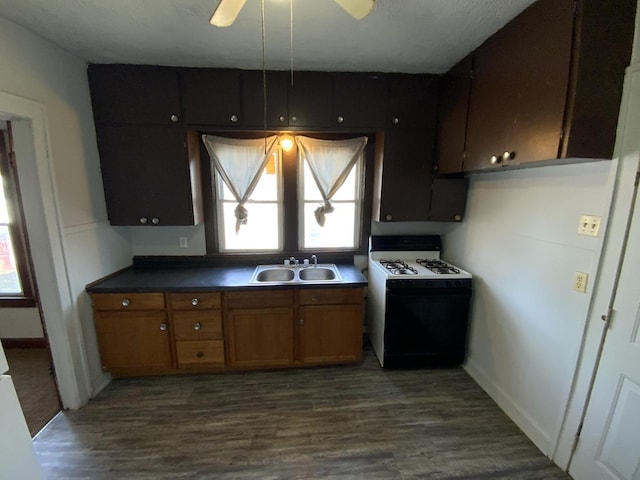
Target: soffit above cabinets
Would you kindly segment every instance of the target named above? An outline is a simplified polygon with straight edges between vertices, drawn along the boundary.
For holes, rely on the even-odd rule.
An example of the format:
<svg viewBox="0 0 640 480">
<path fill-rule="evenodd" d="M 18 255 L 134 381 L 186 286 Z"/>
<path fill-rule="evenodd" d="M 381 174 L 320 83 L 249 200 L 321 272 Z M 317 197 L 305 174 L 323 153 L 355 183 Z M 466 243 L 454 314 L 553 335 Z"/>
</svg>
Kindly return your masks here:
<svg viewBox="0 0 640 480">
<path fill-rule="evenodd" d="M 0 15 L 32 31 L 91 63 L 123 63 L 251 69 L 261 68 L 260 1 L 247 2 L 233 26 L 224 28 L 210 27 L 209 18 L 219 0 L 147 0 L 143 1 L 117 0 L 0 0 Z M 372 71 L 422 73 L 443 73 L 530 4 L 534 0 L 377 0 L 373 12 L 357 22 L 334 1 L 294 0 L 294 68 L 298 70 L 342 71 Z M 270 70 L 287 70 L 290 66 L 289 0 L 265 0 L 266 46 L 266 65 Z"/>
</svg>

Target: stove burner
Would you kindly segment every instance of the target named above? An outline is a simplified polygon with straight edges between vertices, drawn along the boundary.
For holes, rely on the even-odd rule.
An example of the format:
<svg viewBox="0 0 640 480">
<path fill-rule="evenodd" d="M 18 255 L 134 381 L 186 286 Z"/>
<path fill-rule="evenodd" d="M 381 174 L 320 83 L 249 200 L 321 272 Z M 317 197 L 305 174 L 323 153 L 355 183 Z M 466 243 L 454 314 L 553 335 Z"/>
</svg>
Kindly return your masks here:
<svg viewBox="0 0 640 480">
<path fill-rule="evenodd" d="M 395 275 L 414 275 L 418 274 L 416 269 L 407 265 L 404 261 L 400 260 L 383 260 L 385 259 L 379 261 L 381 265 L 385 267 L 391 273 Z"/>
<path fill-rule="evenodd" d="M 440 260 L 418 259 L 417 258 L 416 262 L 421 265 L 428 269 L 437 274 L 459 274 L 460 270 Z"/>
</svg>

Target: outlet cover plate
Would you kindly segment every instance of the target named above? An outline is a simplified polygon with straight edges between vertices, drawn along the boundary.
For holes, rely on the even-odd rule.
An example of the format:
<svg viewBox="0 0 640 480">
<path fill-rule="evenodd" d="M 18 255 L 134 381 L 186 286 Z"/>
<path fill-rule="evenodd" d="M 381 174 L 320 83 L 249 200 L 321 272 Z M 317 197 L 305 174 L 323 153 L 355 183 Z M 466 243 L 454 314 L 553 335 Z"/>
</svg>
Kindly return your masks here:
<svg viewBox="0 0 640 480">
<path fill-rule="evenodd" d="M 588 277 L 588 273 L 576 271 L 574 277 L 573 290 L 581 293 L 585 293 L 587 285 Z"/>
<path fill-rule="evenodd" d="M 599 232 L 601 217 L 596 215 L 581 215 L 579 220 L 579 224 L 577 232 L 578 234 L 588 236 L 597 237 Z"/>
</svg>

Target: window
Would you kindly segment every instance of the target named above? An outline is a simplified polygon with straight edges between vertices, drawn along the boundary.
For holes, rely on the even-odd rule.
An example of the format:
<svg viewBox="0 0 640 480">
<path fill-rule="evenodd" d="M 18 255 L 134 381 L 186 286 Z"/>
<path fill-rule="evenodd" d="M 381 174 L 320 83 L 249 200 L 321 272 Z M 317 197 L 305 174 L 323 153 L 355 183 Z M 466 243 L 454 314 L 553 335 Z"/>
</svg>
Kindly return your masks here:
<svg viewBox="0 0 640 480">
<path fill-rule="evenodd" d="M 367 141 L 366 137 L 340 141 L 320 140 L 297 136 L 299 162 L 298 169 L 300 174 L 299 215 L 299 250 L 338 249 L 354 249 L 359 246 L 361 213 L 362 209 L 363 151 Z"/>
<path fill-rule="evenodd" d="M 319 134 L 320 139 L 296 135 L 296 148 L 288 152 L 280 148 L 277 136 L 255 139 L 219 137 L 215 135 L 203 135 L 202 139 L 208 153 L 209 167 L 204 171 L 211 176 L 204 181 L 211 186 L 204 189 L 207 250 L 208 254 L 272 254 L 275 261 L 280 257 L 318 251 L 349 254 L 362 253 L 366 248 L 370 222 L 363 219 L 370 214 L 370 193 L 365 178 L 370 179 L 373 148 L 367 149 L 368 137 L 350 138 L 343 134 Z M 235 134 L 241 138 L 249 134 Z"/>
<path fill-rule="evenodd" d="M 11 163 L 9 151 L 9 130 L 0 130 L 0 306 L 35 306 L 35 303 L 32 286 L 19 198 L 19 191 L 15 169 Z"/>
</svg>

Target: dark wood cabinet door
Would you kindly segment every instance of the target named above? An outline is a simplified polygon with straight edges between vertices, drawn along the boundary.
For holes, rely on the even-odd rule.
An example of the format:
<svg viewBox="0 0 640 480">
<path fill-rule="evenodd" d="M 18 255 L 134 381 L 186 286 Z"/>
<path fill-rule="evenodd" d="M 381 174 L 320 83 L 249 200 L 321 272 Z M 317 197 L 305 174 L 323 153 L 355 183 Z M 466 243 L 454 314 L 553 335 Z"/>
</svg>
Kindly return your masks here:
<svg viewBox="0 0 640 480">
<path fill-rule="evenodd" d="M 434 131 L 392 129 L 385 132 L 384 137 L 384 155 L 381 178 L 379 172 L 375 172 L 381 180 L 379 221 L 425 221 L 429 219 L 431 195 L 430 190 L 432 178 Z"/>
<path fill-rule="evenodd" d="M 266 125 L 273 128 L 284 127 L 288 125 L 288 103 L 287 92 L 290 81 L 290 73 L 283 71 L 266 71 L 267 112 Z M 251 128 L 260 128 L 264 126 L 264 96 L 262 71 L 242 71 L 242 119 L 243 126 Z"/>
<path fill-rule="evenodd" d="M 176 127 L 125 126 L 99 125 L 97 132 L 102 174 L 109 219 L 112 225 L 153 225 L 153 219 L 157 218 L 157 225 L 194 225 L 194 206 L 191 187 L 190 167 L 186 152 L 185 137 L 182 128 Z"/>
<path fill-rule="evenodd" d="M 462 178 L 434 178 L 431 187 L 431 200 L 429 221 L 442 222 L 458 222 L 462 221 L 465 211 L 468 187 L 466 179 Z"/>
<path fill-rule="evenodd" d="M 328 305 L 326 306 L 308 306 L 300 307 L 300 345 L 301 359 L 303 363 L 310 364 L 350 363 L 361 361 L 362 355 L 362 326 L 363 322 L 361 305 Z"/>
<path fill-rule="evenodd" d="M 373 128 L 380 129 L 384 128 L 387 109 L 388 86 L 386 76 L 378 73 L 335 73 L 333 77 L 333 115 L 334 125 L 340 127 Z"/>
<path fill-rule="evenodd" d="M 122 370 L 128 370 L 132 373 L 151 373 L 155 371 L 160 372 L 170 368 L 172 364 L 170 343 L 171 341 L 165 312 L 160 311 L 120 312 L 105 312 L 101 311 L 95 313 L 95 323 L 102 364 L 105 369 L 117 375 Z"/>
<path fill-rule="evenodd" d="M 439 80 L 437 75 L 393 74 L 389 76 L 389 102 L 386 127 L 409 128 L 422 128 L 431 129 L 435 128 L 437 111 L 438 84 Z"/>
<path fill-rule="evenodd" d="M 327 128 L 335 126 L 332 108 L 332 78 L 330 72 L 294 72 L 293 86 L 289 84 L 289 127 L 322 128 Z"/>
<path fill-rule="evenodd" d="M 257 367 L 284 366 L 293 363 L 293 346 L 294 342 L 293 329 L 293 308 L 266 308 L 264 309 L 232 309 L 228 311 L 225 327 L 227 342 L 229 365 L 236 367 Z"/>
<path fill-rule="evenodd" d="M 88 72 L 94 116 L 96 123 L 163 124 L 179 123 L 181 114 L 179 93 L 178 74 L 176 70 L 168 68 L 125 65 L 89 65 Z"/>
<path fill-rule="evenodd" d="M 437 131 L 436 136 L 436 163 L 439 173 L 453 173 L 462 172 L 464 156 L 469 96 L 471 84 L 472 57 L 468 56 L 456 65 L 442 77 L 440 82 Z"/>
<path fill-rule="evenodd" d="M 181 69 L 180 78 L 180 88 L 183 110 L 184 122 L 189 125 L 238 126 L 242 125 L 241 97 L 241 90 L 240 71 L 199 68 Z"/>
<path fill-rule="evenodd" d="M 467 171 L 497 167 L 491 161 L 492 156 L 502 157 L 505 152 L 512 153 L 513 159 L 502 163 L 510 164 L 557 158 L 561 138 L 568 87 L 573 29 L 573 0 L 539 0 L 479 47 L 474 56 L 474 69 L 469 108 L 466 157 L 464 167 Z"/>
</svg>

